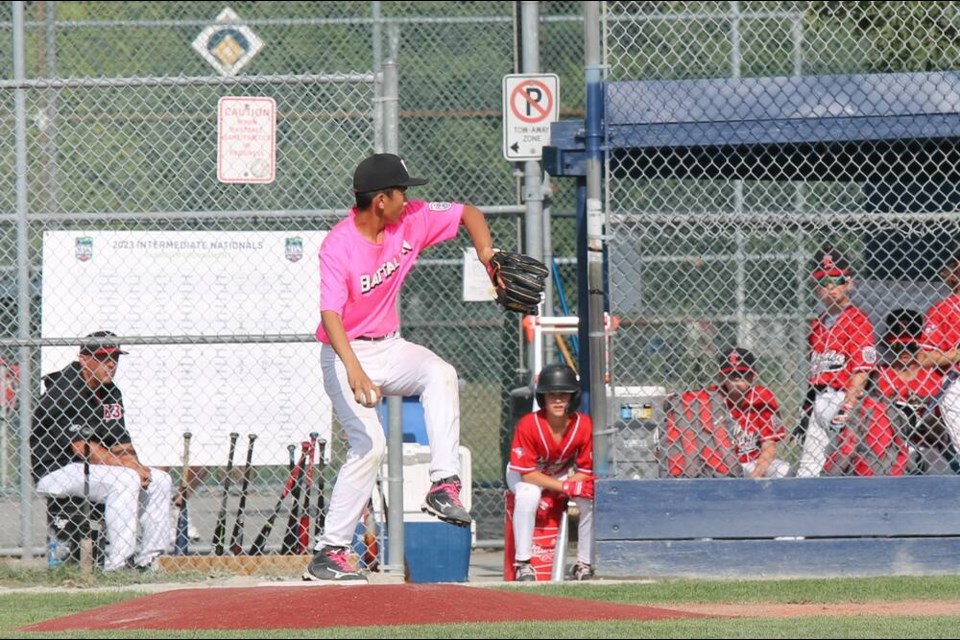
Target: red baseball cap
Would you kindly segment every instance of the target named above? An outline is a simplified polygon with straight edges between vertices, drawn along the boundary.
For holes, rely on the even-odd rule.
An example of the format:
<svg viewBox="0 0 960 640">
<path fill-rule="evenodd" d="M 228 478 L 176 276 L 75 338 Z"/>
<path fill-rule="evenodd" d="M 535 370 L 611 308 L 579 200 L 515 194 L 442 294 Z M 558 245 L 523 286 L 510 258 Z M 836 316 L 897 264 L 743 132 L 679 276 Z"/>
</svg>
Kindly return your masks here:
<svg viewBox="0 0 960 640">
<path fill-rule="evenodd" d="M 832 248 L 824 248 L 816 254 L 816 264 L 811 275 L 815 279 L 826 277 L 849 277 L 851 273 L 849 262 L 838 252 Z"/>
<path fill-rule="evenodd" d="M 756 358 L 751 352 L 746 349 L 740 348 L 734 348 L 722 353 L 719 358 L 719 370 L 721 374 L 726 375 L 734 372 L 739 373 L 755 373 Z"/>
</svg>

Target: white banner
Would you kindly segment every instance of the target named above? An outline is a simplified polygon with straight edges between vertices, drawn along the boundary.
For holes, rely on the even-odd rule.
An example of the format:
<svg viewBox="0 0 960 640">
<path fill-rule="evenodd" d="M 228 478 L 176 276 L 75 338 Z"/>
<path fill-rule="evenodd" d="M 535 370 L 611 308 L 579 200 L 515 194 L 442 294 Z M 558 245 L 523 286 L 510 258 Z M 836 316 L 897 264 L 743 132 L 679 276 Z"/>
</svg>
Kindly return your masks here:
<svg viewBox="0 0 960 640">
<path fill-rule="evenodd" d="M 42 336 L 58 338 L 81 336 L 103 328 L 123 336 L 313 334 L 319 321 L 319 273 L 317 256 L 325 231 L 264 232 L 176 231 L 47 231 L 43 241 Z M 297 445 L 315 431 L 330 442 L 332 408 L 323 390 L 318 342 L 269 344 L 208 344 L 167 346 L 125 345 L 116 380 L 124 396 L 127 425 L 143 463 L 158 466 L 180 466 L 183 431 L 192 431 L 191 465 L 226 465 L 230 431 L 241 433 L 234 464 L 244 463 L 248 433 L 257 433 L 253 464 L 286 464 L 288 443 Z M 77 358 L 78 347 L 49 347 L 42 349 L 42 374 L 58 370 Z"/>
</svg>

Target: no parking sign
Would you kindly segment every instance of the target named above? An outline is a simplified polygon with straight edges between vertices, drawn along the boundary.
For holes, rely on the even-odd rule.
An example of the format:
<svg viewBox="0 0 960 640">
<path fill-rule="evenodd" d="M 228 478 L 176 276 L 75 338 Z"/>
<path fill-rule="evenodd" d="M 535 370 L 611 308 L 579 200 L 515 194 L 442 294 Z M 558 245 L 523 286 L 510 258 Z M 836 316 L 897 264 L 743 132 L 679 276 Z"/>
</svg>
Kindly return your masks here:
<svg viewBox="0 0 960 640">
<path fill-rule="evenodd" d="M 542 148 L 550 143 L 550 124 L 558 120 L 559 112 L 559 78 L 556 74 L 533 75 L 508 75 L 503 78 L 503 103 L 504 120 L 503 155 L 508 161 L 531 160 L 539 160 L 542 156 Z"/>
</svg>

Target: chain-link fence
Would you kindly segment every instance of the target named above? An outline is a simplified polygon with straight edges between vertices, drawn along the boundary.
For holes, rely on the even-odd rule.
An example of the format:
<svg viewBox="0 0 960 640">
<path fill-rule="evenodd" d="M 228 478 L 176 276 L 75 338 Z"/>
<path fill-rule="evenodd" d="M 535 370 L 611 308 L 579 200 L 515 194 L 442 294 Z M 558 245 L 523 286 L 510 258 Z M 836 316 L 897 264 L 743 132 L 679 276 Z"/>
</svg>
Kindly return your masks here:
<svg viewBox="0 0 960 640">
<path fill-rule="evenodd" d="M 611 310 L 622 319 L 611 358 L 623 416 L 611 448 L 626 477 L 881 475 L 951 473 L 957 470 L 955 394 L 957 264 L 950 262 L 957 238 L 956 139 L 951 130 L 960 106 L 957 88 L 956 10 L 946 3 L 781 2 L 667 3 L 609 2 L 604 19 L 609 80 L 607 113 Z"/>
<path fill-rule="evenodd" d="M 113 330 L 125 352 L 116 371 L 126 429 L 143 467 L 154 467 L 151 525 L 140 521 L 141 544 L 193 556 L 251 550 L 263 525 L 281 504 L 263 554 L 299 554 L 312 538 L 346 448 L 322 387 L 315 339 L 319 241 L 353 202 L 349 180 L 359 159 L 385 147 L 392 126 L 411 172 L 431 178 L 417 198 L 471 202 L 487 212 L 496 243 L 511 250 L 520 246 L 520 174 L 500 155 L 502 77 L 516 70 L 515 3 L 231 3 L 28 3 L 3 6 L 4 81 L 0 82 L 7 104 L 2 246 L 4 341 L 0 481 L 5 525 L 0 528 L 0 548 L 5 554 L 42 553 L 48 524 L 76 519 L 75 506 L 43 503 L 34 485 L 75 452 L 46 432 L 27 438 L 43 392 L 60 382 L 76 392 L 88 369 L 77 364 L 82 337 L 97 330 Z M 461 379 L 462 444 L 467 450 L 476 540 L 503 540 L 503 438 L 509 427 L 508 389 L 529 381 L 519 320 L 488 303 L 462 302 L 463 237 L 427 252 L 407 284 L 401 307 L 405 338 L 431 348 L 457 368 Z M 275 104 L 275 156 L 230 182 L 217 128 L 230 104 L 252 116 L 265 97 Z M 542 7 L 543 53 L 564 66 L 560 73 L 571 89 L 581 83 L 582 22 L 579 3 L 561 2 Z M 553 204 L 558 228 L 555 253 L 566 276 L 572 279 L 572 199 L 560 184 Z M 378 69 L 389 58 L 398 61 L 400 96 L 384 96 Z M 175 547 L 178 494 L 189 486 L 189 536 Z M 69 429 L 81 401 L 60 399 L 56 423 Z M 312 434 L 326 441 L 326 464 L 301 455 Z M 403 404 L 407 428 L 415 432 L 423 414 L 415 402 Z M 242 542 L 234 529 L 240 493 L 247 495 Z M 126 530 L 119 548 L 127 549 L 138 524 L 133 517 L 112 527 Z M 308 535 L 290 536 L 296 513 L 309 515 Z M 400 104 L 398 122 L 384 122 L 384 97 Z M 113 491 L 130 492 L 145 472 L 113 483 Z M 87 491 L 102 499 L 105 480 L 92 473 Z M 182 471 L 187 431 L 191 474 Z M 237 120 L 235 134 L 263 123 Z M 124 444 L 127 436 L 114 432 L 103 443 Z M 82 465 L 67 480 L 83 483 Z M 417 466 L 405 475 L 424 481 Z"/>
<path fill-rule="evenodd" d="M 226 480 L 230 478 L 226 543 L 228 547 L 251 434 L 257 435 L 247 507 L 246 547 L 272 512 L 294 459 L 312 431 L 327 440 L 327 466 L 315 469 L 310 513 L 315 514 L 318 474 L 329 490 L 345 449 L 316 376 L 316 243 L 351 204 L 350 175 L 358 160 L 386 143 L 378 69 L 389 58 L 400 66 L 398 144 L 413 172 L 431 178 L 418 197 L 472 202 L 488 212 L 495 239 L 502 247 L 521 247 L 522 171 L 501 157 L 502 77 L 519 69 L 518 2 L 232 3 L 240 23 L 216 23 L 225 7 L 212 3 L 27 2 L 22 32 L 12 2 L 2 8 L 6 148 L 0 260 L 3 270 L 2 509 L 0 549 L 12 554 L 42 549 L 46 512 L 33 487 L 26 434 L 46 376 L 73 361 L 83 335 L 102 328 L 119 333 L 125 350 L 118 373 L 133 442 L 145 462 L 169 469 L 173 494 L 182 481 L 183 432 L 192 431 L 191 553 L 213 553 Z M 949 367 L 915 354 L 951 351 L 949 331 L 918 338 L 915 318 L 894 331 L 897 308 L 921 313 L 952 292 L 939 276 L 957 233 L 954 138 L 945 134 L 957 110 L 955 12 L 947 3 L 776 2 L 612 3 L 605 4 L 604 44 L 610 91 L 625 91 L 608 115 L 607 202 L 610 312 L 620 320 L 611 344 L 612 420 L 624 426 L 611 441 L 614 462 L 634 462 L 641 477 L 706 474 L 702 451 L 712 447 L 736 474 L 736 430 L 710 386 L 720 380 L 718 357 L 737 345 L 755 354 L 758 379 L 777 399 L 783 430 L 765 423 L 779 437 L 800 423 L 809 377 L 809 323 L 822 312 L 822 293 L 845 286 L 871 323 L 879 368 L 845 425 L 814 419 L 831 444 L 823 463 L 829 473 L 944 473 L 953 455 L 941 395 Z M 520 322 L 485 303 L 461 302 L 463 238 L 426 253 L 401 297 L 405 337 L 434 350 L 457 368 L 461 379 L 462 444 L 471 452 L 471 497 L 478 541 L 502 540 L 504 445 L 512 425 L 509 390 L 530 381 Z M 257 185 L 217 180 L 217 106 L 222 98 L 273 98 L 276 105 L 276 178 Z M 583 117 L 583 26 L 581 2 L 540 3 L 541 68 L 561 78 L 561 119 Z M 551 202 L 553 251 L 560 280 L 554 308 L 576 309 L 573 181 L 554 179 Z M 827 245 L 850 263 L 852 285 L 827 267 L 822 287 L 812 276 L 817 253 Z M 798 441 L 777 439 L 776 456 L 796 473 L 804 451 Z M 285 499 L 267 553 L 281 552 L 291 501 Z M 694 408 L 717 407 L 716 428 L 706 443 Z M 231 473 L 225 472 L 231 432 L 239 433 Z M 814 380 L 825 404 L 836 381 Z M 649 416 L 653 431 L 629 428 Z M 833 367 L 833 348 L 819 362 Z"/>
</svg>

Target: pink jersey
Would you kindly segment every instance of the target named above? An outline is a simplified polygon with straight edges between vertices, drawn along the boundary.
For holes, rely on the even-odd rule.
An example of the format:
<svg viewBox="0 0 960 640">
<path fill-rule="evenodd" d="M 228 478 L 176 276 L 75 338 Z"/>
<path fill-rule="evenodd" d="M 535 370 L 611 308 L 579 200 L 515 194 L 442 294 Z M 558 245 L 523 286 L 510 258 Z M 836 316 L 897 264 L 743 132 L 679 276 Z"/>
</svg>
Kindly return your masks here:
<svg viewBox="0 0 960 640">
<path fill-rule="evenodd" d="M 926 313 L 920 347 L 925 350 L 932 350 L 946 352 L 960 346 L 960 296 L 953 294 L 931 306 Z M 954 367 L 960 370 L 960 362 Z"/>
<path fill-rule="evenodd" d="M 829 317 L 824 315 L 812 320 L 809 338 L 811 371 L 810 384 L 816 386 L 827 386 L 837 389 L 845 389 L 854 373 L 871 370 L 875 366 L 877 359 L 873 327 L 867 315 L 855 305 L 849 305 L 829 322 Z"/>
<path fill-rule="evenodd" d="M 354 224 L 355 208 L 328 233 L 320 248 L 320 311 L 334 311 L 341 316 L 347 336 L 351 340 L 360 337 L 380 337 L 398 330 L 397 300 L 404 281 L 423 249 L 457 236 L 464 205 L 456 203 L 409 201 L 399 221 L 384 228 L 382 244 L 372 242 L 362 236 Z M 321 322 L 315 334 L 319 341 L 330 344 Z"/>
<path fill-rule="evenodd" d="M 736 404 L 724 399 L 736 424 L 736 436 L 735 447 L 740 462 L 750 462 L 760 457 L 762 443 L 767 442 L 776 442 L 786 438 L 786 430 L 780 418 L 778 401 L 771 390 L 761 385 L 755 385 L 749 389 L 742 400 Z"/>
<path fill-rule="evenodd" d="M 545 410 L 526 414 L 518 421 L 511 445 L 509 469 L 522 475 L 535 471 L 539 471 L 552 477 L 557 477 L 575 466 L 577 472 L 592 475 L 592 419 L 579 411 L 569 417 L 567 426 L 559 442 L 555 440 L 547 422 Z"/>
</svg>

